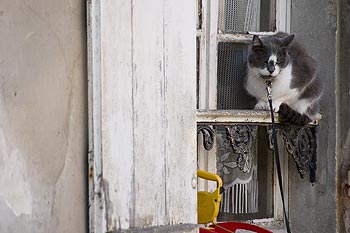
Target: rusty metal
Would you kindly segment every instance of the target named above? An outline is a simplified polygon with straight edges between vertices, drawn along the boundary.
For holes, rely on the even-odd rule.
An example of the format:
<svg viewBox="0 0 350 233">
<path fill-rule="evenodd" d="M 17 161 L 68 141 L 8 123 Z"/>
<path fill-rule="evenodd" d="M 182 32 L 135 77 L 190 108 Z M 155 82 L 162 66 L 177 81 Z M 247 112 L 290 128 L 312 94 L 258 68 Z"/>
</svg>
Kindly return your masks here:
<svg viewBox="0 0 350 233">
<path fill-rule="evenodd" d="M 278 133 L 282 136 L 287 152 L 292 155 L 294 161 L 296 165 L 298 172 L 303 179 L 308 171 L 310 174 L 310 182 L 313 183 L 316 181 L 317 158 L 316 156 L 317 144 L 317 140 L 316 127 L 306 127 L 290 126 L 286 126 L 280 125 L 278 128 Z M 270 147 L 273 151 L 273 143 L 271 139 L 272 135 L 270 128 L 268 128 L 269 142 Z"/>
<path fill-rule="evenodd" d="M 211 150 L 213 148 L 214 142 L 214 130 L 209 126 L 198 126 L 197 130 L 197 134 L 202 133 L 203 137 L 203 145 L 206 150 Z"/>
</svg>

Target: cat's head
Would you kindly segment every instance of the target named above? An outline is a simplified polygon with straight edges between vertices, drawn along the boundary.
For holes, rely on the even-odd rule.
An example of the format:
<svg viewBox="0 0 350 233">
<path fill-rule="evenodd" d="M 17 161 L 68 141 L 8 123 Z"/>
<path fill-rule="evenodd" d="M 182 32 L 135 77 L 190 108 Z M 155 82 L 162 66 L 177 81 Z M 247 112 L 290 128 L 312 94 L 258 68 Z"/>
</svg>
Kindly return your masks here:
<svg viewBox="0 0 350 233">
<path fill-rule="evenodd" d="M 290 45 L 294 38 L 294 35 L 285 34 L 284 38 L 274 35 L 259 37 L 254 35 L 252 42 L 252 48 L 248 58 L 248 64 L 250 69 L 253 69 L 260 74 L 260 76 L 267 79 L 271 79 L 277 76 L 289 63 L 290 59 L 287 48 Z"/>
</svg>

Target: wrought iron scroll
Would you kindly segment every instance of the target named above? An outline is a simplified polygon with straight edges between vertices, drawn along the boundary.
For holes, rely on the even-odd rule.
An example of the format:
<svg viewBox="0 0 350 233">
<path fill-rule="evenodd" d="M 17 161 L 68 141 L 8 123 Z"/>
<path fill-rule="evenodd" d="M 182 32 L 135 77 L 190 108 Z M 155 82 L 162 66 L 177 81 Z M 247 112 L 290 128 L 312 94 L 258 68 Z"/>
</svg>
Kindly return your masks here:
<svg viewBox="0 0 350 233">
<path fill-rule="evenodd" d="M 284 141 L 287 152 L 291 154 L 294 160 L 299 173 L 302 178 L 304 178 L 307 172 L 310 171 L 310 182 L 314 183 L 316 179 L 316 168 L 317 170 L 316 161 L 316 154 L 317 144 L 316 131 L 316 127 L 308 127 L 286 126 L 279 126 L 278 132 L 282 137 Z M 268 129 L 270 149 L 274 150 L 273 148 L 271 129 Z"/>
<path fill-rule="evenodd" d="M 237 166 L 241 171 L 245 173 L 249 173 L 252 167 L 252 162 L 254 158 L 254 154 L 251 150 L 253 141 L 256 136 L 258 126 L 246 125 L 233 125 L 235 126 L 226 127 L 227 137 L 230 143 L 234 153 L 238 155 L 236 162 Z"/>
<path fill-rule="evenodd" d="M 214 142 L 214 130 L 209 126 L 198 126 L 197 130 L 197 134 L 202 133 L 203 137 L 203 145 L 206 150 L 211 150 L 213 148 Z"/>
</svg>

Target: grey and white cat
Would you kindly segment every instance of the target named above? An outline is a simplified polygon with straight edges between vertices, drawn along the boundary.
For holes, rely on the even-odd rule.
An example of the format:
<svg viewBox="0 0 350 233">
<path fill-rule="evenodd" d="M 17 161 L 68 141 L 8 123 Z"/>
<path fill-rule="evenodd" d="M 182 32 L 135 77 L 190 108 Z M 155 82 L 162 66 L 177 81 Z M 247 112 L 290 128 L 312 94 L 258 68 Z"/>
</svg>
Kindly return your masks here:
<svg viewBox="0 0 350 233">
<path fill-rule="evenodd" d="M 271 91 L 274 111 L 278 112 L 283 121 L 289 121 L 296 124 L 306 124 L 312 120 L 318 120 L 322 118 L 319 112 L 319 102 L 322 92 L 322 83 L 316 73 L 316 63 L 314 59 L 306 53 L 305 49 L 294 39 L 294 35 L 290 35 L 281 31 L 273 35 L 261 36 L 254 36 L 248 59 L 248 71 L 245 85 L 247 92 L 258 100 L 255 109 L 261 109 L 268 110 L 269 106 L 267 101 L 266 84 L 266 80 L 271 80 L 272 86 Z"/>
</svg>

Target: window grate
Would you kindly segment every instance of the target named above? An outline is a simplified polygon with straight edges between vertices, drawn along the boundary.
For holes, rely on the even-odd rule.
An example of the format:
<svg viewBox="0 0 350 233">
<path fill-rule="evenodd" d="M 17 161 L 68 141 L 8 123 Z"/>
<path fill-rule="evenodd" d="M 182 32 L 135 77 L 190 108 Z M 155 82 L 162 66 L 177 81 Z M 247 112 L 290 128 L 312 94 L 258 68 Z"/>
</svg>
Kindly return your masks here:
<svg viewBox="0 0 350 233">
<path fill-rule="evenodd" d="M 259 31 L 260 17 L 260 0 L 220 0 L 219 17 L 219 30 L 223 33 L 235 33 L 251 31 Z"/>
<path fill-rule="evenodd" d="M 218 109 L 254 109 L 255 100 L 247 94 L 244 88 L 245 71 L 246 69 L 245 67 L 247 59 L 248 47 L 244 44 L 224 42 L 220 42 L 218 45 L 218 56 L 217 79 L 217 101 Z"/>
</svg>

